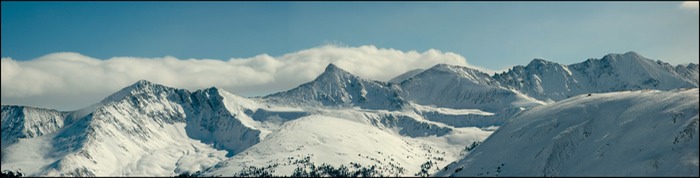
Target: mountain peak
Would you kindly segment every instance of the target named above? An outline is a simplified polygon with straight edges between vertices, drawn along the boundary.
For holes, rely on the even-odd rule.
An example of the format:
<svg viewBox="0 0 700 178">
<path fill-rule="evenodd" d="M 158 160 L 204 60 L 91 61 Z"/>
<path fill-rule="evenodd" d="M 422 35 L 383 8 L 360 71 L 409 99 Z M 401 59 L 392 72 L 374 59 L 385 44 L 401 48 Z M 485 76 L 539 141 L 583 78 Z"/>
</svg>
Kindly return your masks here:
<svg viewBox="0 0 700 178">
<path fill-rule="evenodd" d="M 421 72 L 421 74 L 423 73 L 447 73 L 456 74 L 458 73 L 454 66 L 448 65 L 449 64 L 439 63 L 441 64 L 437 64 L 429 68 L 423 72 Z M 426 74 L 422 74 L 424 75 Z"/>
<path fill-rule="evenodd" d="M 434 70 L 447 72 L 456 73 L 458 69 L 462 69 L 464 68 L 469 69 L 469 68 L 461 66 L 451 65 L 443 63 L 439 63 L 441 64 L 437 64 L 427 70 Z"/>
<path fill-rule="evenodd" d="M 627 60 L 637 60 L 646 59 L 646 58 L 633 51 L 630 51 L 623 54 L 615 53 L 611 53 L 604 56 L 601 60 L 603 61 L 610 62 L 608 61 Z"/>
<path fill-rule="evenodd" d="M 623 56 L 628 57 L 644 58 L 642 56 L 637 53 L 633 51 L 630 51 L 625 53 L 624 52 Z"/>
<path fill-rule="evenodd" d="M 159 84 L 158 84 L 142 79 L 128 86 L 121 90 L 133 91 L 150 90 L 151 90 L 154 88 L 165 88 L 167 87 Z"/>
<path fill-rule="evenodd" d="M 432 67 L 437 68 L 444 68 L 452 66 L 452 65 L 447 64 L 443 63 L 440 63 L 435 65 Z"/>
<path fill-rule="evenodd" d="M 170 89 L 172 89 L 172 88 L 141 79 L 142 80 L 139 80 L 133 84 L 128 86 L 109 96 L 102 101 L 103 103 L 106 102 L 114 101 L 119 100 L 129 95 L 137 93 L 141 93 L 154 92 Z"/>
<path fill-rule="evenodd" d="M 457 75 L 463 75 L 467 73 L 471 75 L 482 74 L 483 72 L 477 69 L 472 68 L 464 66 L 453 65 L 441 63 L 437 64 L 430 68 L 424 71 L 427 72 L 442 72 L 451 73 Z"/>
<path fill-rule="evenodd" d="M 397 89 L 390 86 L 384 82 L 376 81 L 362 78 L 352 74 L 340 68 L 334 64 L 329 64 L 323 73 L 319 75 L 316 79 L 289 90 L 265 96 L 265 99 L 273 103 L 277 103 L 288 104 L 297 106 L 301 105 L 312 106 L 331 106 L 335 107 L 340 106 L 344 107 L 349 106 L 356 106 L 365 109 L 382 109 L 395 110 L 403 108 L 407 104 L 403 99 L 398 96 Z"/>
<path fill-rule="evenodd" d="M 329 63 L 326 67 L 325 71 L 326 70 L 334 70 L 339 68 L 339 67 L 332 63 Z"/>
<path fill-rule="evenodd" d="M 129 86 L 132 87 L 143 88 L 143 87 L 156 85 L 158 85 L 144 79 L 140 79 L 142 80 L 139 80 L 133 84 Z"/>
<path fill-rule="evenodd" d="M 324 71 L 324 73 L 335 73 L 339 72 L 346 73 L 350 73 L 346 71 L 332 63 L 329 63 L 326 67 Z"/>
<path fill-rule="evenodd" d="M 540 58 L 534 58 L 531 62 L 546 63 L 553 63 L 550 61 L 548 61 L 544 59 Z"/>
<path fill-rule="evenodd" d="M 323 73 L 318 76 L 317 78 L 325 78 L 331 76 L 354 76 L 354 75 L 337 66 L 334 64 L 330 63 L 325 69 Z"/>
<path fill-rule="evenodd" d="M 549 61 L 539 58 L 535 58 L 526 66 L 540 66 L 544 65 L 553 64 L 554 62 Z"/>
</svg>

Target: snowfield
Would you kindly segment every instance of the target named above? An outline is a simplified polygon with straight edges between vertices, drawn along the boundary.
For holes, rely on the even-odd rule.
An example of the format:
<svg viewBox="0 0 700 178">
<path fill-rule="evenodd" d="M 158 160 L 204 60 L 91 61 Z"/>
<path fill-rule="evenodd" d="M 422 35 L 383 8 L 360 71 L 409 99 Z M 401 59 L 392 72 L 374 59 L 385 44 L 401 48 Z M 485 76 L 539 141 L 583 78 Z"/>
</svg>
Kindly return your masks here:
<svg viewBox="0 0 700 178">
<path fill-rule="evenodd" d="M 534 108 L 510 120 L 480 145 L 465 157 L 437 175 L 442 176 L 698 176 L 698 88 L 666 91 L 650 90 L 617 92 L 577 96 L 549 105 Z"/>
<path fill-rule="evenodd" d="M 379 129 L 368 121 L 364 123 L 341 118 L 316 115 L 311 115 L 288 122 L 279 130 L 260 143 L 222 163 L 221 168 L 213 169 L 203 175 L 208 176 L 216 176 L 235 175 L 244 168 L 250 166 L 275 166 L 274 175 L 285 176 L 292 175 L 295 168 L 302 166 L 305 162 L 298 163 L 306 158 L 310 162 L 319 165 L 324 163 L 336 166 L 344 165 L 350 167 L 352 162 L 362 165 L 378 165 L 381 175 L 404 176 L 413 176 L 420 171 L 420 165 L 430 160 L 436 162 L 437 165 L 446 165 L 447 160 L 455 160 L 464 147 L 470 142 L 483 140 L 492 132 L 474 128 L 450 129 L 450 132 L 439 132 L 435 134 L 422 137 L 411 137 L 400 134 L 399 129 L 410 129 L 408 128 L 394 128 Z M 373 119 L 371 115 L 368 119 Z"/>
</svg>

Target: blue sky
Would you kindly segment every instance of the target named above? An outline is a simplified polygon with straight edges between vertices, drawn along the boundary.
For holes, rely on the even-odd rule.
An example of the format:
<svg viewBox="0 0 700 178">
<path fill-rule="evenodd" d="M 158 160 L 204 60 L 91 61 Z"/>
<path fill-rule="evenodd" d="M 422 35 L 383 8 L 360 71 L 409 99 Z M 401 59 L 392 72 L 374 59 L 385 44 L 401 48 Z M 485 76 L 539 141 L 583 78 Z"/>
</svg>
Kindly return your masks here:
<svg viewBox="0 0 700 178">
<path fill-rule="evenodd" d="M 578 63 L 590 58 L 600 58 L 606 54 L 633 51 L 652 59 L 660 59 L 673 64 L 698 62 L 698 5 L 679 2 L 384 2 L 2 2 L 2 46 L 0 104 L 13 104 L 65 110 L 79 109 L 99 101 L 122 88 L 142 79 L 165 85 L 193 91 L 214 86 L 242 96 L 261 96 L 290 89 L 316 78 L 329 62 L 363 78 L 386 81 L 407 71 L 418 68 L 428 68 L 438 63 L 475 67 L 489 73 L 505 70 L 514 65 L 526 65 L 535 57 L 566 64 Z"/>
<path fill-rule="evenodd" d="M 374 45 L 380 48 L 391 48 L 404 51 L 415 50 L 422 52 L 431 48 L 463 55 L 470 64 L 496 70 L 516 65 L 524 65 L 534 58 L 541 58 L 566 64 L 580 62 L 588 58 L 599 58 L 608 53 L 620 53 L 635 51 L 646 57 L 663 60 L 675 64 L 698 61 L 698 7 L 682 8 L 680 2 L 431 2 L 2 2 L 2 56 L 20 60 L 30 60 L 53 52 L 76 52 L 87 56 L 104 59 L 116 56 L 198 58 L 222 59 L 251 57 L 263 53 L 275 56 L 328 44 L 341 44 L 349 46 Z"/>
</svg>

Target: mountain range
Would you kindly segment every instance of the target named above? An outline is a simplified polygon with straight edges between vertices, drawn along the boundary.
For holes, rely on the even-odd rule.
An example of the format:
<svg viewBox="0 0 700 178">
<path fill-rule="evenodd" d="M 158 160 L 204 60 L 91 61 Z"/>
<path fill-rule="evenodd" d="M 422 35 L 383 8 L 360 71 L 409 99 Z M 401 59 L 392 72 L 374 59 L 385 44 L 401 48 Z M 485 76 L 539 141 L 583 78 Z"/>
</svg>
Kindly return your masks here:
<svg viewBox="0 0 700 178">
<path fill-rule="evenodd" d="M 215 87 L 193 91 L 169 87 L 142 80 L 107 97 L 100 102 L 76 111 L 61 111 L 23 106 L 2 105 L 2 170 L 18 170 L 32 176 L 171 176 L 185 174 L 201 176 L 324 176 L 427 176 L 431 175 L 478 176 L 510 175 L 553 176 L 626 175 L 650 176 L 677 175 L 698 176 L 698 64 L 672 66 L 666 63 L 645 58 L 633 52 L 623 54 L 611 54 L 568 66 L 536 58 L 526 66 L 516 66 L 506 72 L 490 75 L 468 67 L 439 64 L 427 69 L 415 69 L 386 82 L 361 78 L 331 64 L 314 80 L 289 90 L 260 97 L 242 97 Z"/>
</svg>

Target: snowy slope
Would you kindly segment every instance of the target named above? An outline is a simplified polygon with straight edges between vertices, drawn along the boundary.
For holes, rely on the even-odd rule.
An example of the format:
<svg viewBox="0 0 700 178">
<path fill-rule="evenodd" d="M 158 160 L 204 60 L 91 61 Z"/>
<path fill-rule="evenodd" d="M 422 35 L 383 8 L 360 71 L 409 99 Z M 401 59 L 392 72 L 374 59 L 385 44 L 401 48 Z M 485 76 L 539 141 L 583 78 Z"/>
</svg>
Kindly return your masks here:
<svg viewBox="0 0 700 178">
<path fill-rule="evenodd" d="M 355 106 L 365 109 L 378 109 L 397 110 L 408 104 L 396 94 L 396 85 L 388 84 L 383 82 L 364 79 L 349 73 L 333 64 L 329 64 L 323 73 L 314 80 L 310 82 L 306 83 L 288 91 L 273 94 L 263 97 L 266 101 L 277 105 L 298 106 L 318 106 L 341 107 L 351 107 Z"/>
<path fill-rule="evenodd" d="M 407 100 L 423 105 L 433 105 L 437 107 L 453 108 L 458 109 L 479 109 L 492 112 L 496 112 L 507 108 L 530 107 L 541 105 L 545 103 L 524 95 L 517 91 L 501 87 L 499 83 L 491 78 L 488 74 L 476 70 L 465 67 L 442 64 L 438 64 L 400 83 L 402 91 L 401 96 Z"/>
<path fill-rule="evenodd" d="M 667 90 L 678 88 L 691 88 L 698 87 L 698 64 L 680 65 L 674 67 L 667 63 L 646 58 L 634 52 L 628 52 L 624 54 L 609 54 L 600 59 L 589 59 L 583 62 L 570 65 L 564 65 L 540 59 L 535 59 L 526 66 L 515 66 L 507 72 L 494 75 L 493 78 L 504 86 L 520 91 L 529 96 L 545 101 L 558 101 L 573 96 L 586 93 L 599 93 L 630 90 L 651 89 Z"/>
<path fill-rule="evenodd" d="M 438 171 L 438 167 L 443 166 L 456 159 L 467 144 L 485 139 L 492 131 L 484 130 L 473 127 L 465 128 L 455 128 L 441 124 L 423 120 L 418 115 L 406 115 L 399 112 L 369 111 L 323 109 L 312 112 L 315 114 L 302 117 L 282 124 L 279 130 L 273 133 L 260 143 L 204 172 L 204 176 L 226 176 L 237 175 L 251 166 L 259 168 L 265 168 L 274 175 L 283 176 L 291 176 L 296 168 L 311 165 L 320 166 L 325 163 L 335 167 L 343 166 L 353 168 L 353 164 L 359 164 L 358 168 L 365 168 L 376 167 L 378 175 L 414 176 L 421 171 L 421 164 L 432 162 L 432 168 L 427 172 L 432 173 Z M 305 168 L 310 171 L 310 167 Z"/>
<path fill-rule="evenodd" d="M 666 91 L 650 90 L 617 92 L 577 96 L 549 105 L 534 108 L 510 120 L 463 159 L 437 175 L 444 176 L 621 176 L 698 176 L 698 110 L 699 90 L 695 88 Z"/>
</svg>

